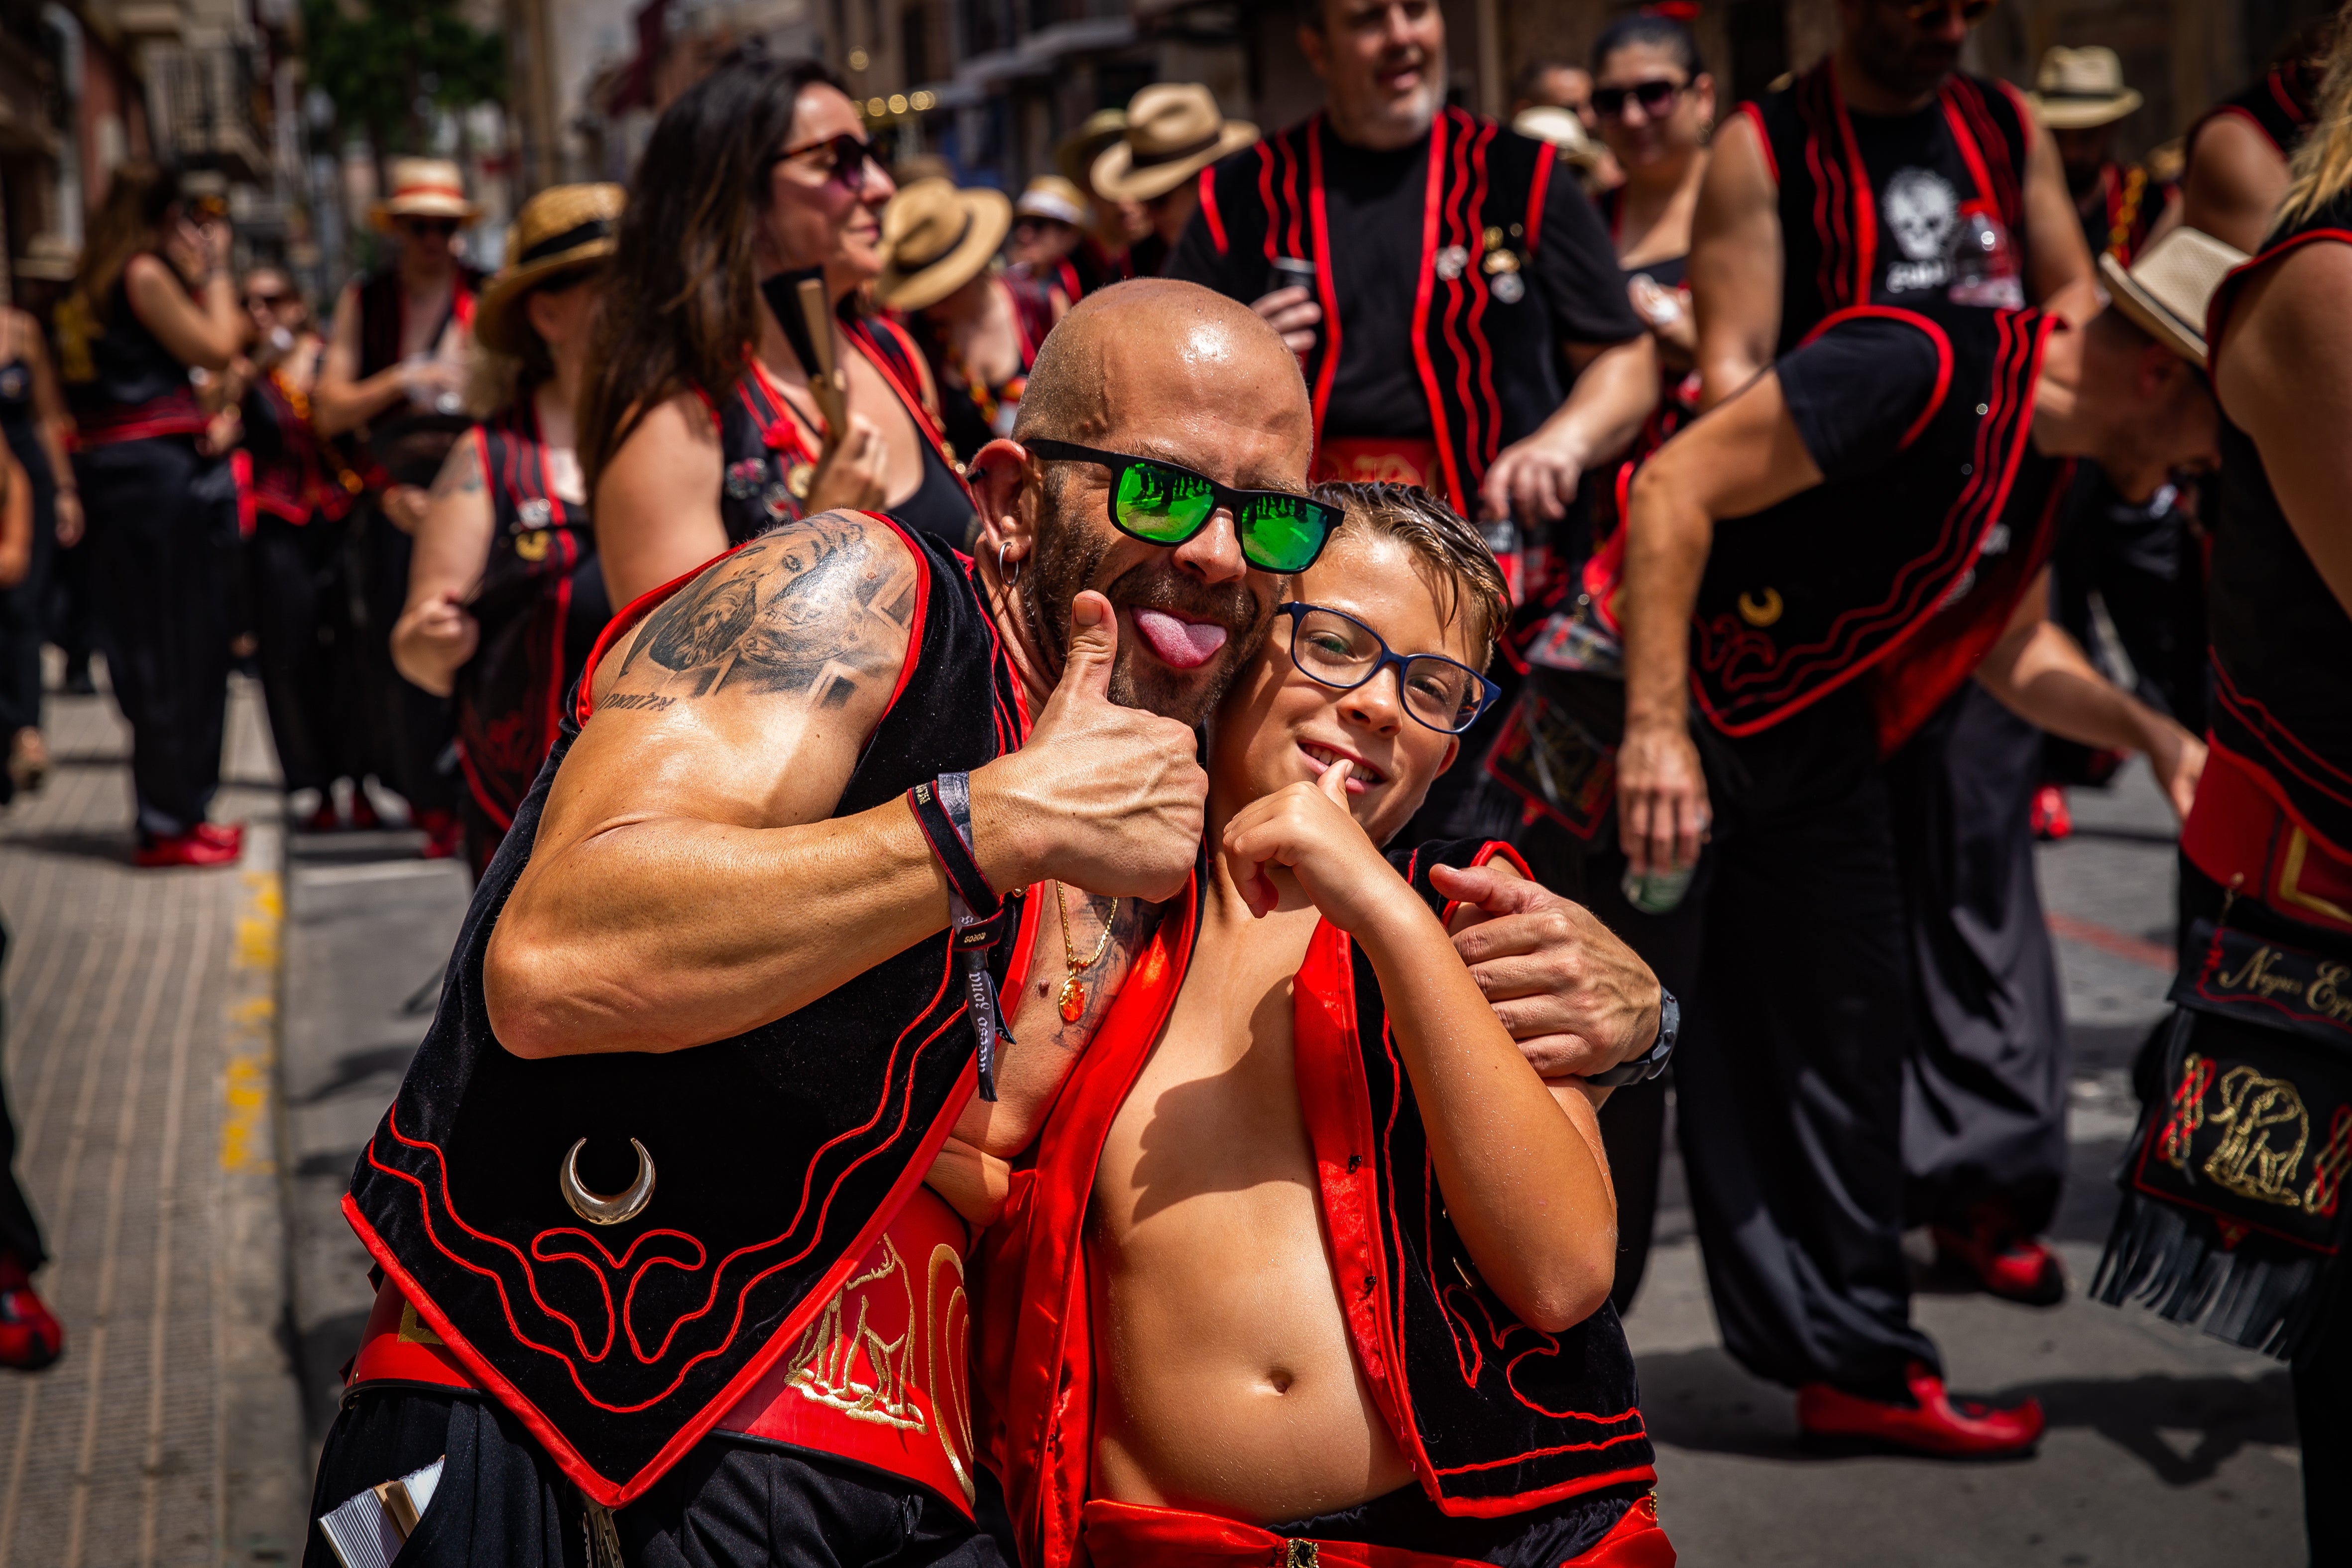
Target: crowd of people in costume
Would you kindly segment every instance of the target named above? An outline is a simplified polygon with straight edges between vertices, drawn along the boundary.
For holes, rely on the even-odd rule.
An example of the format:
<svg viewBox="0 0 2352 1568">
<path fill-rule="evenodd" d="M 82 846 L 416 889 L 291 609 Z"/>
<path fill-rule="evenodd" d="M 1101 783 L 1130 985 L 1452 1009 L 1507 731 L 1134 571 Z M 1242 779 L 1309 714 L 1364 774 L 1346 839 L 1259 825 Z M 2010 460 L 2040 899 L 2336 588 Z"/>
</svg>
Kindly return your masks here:
<svg viewBox="0 0 2352 1568">
<path fill-rule="evenodd" d="M 2139 98 L 2108 48 L 2052 48 L 2030 92 L 1958 68 L 1985 0 L 1844 0 L 1824 59 L 1734 106 L 1672 5 L 1621 16 L 1581 62 L 1531 65 L 1508 126 L 1448 102 L 1444 14 L 1426 0 L 1309 0 L 1297 31 L 1325 101 L 1279 132 L 1228 118 L 1204 86 L 1160 82 L 1086 121 L 1017 197 L 880 158 L 855 101 L 822 63 L 741 47 L 663 111 L 626 185 L 559 185 L 527 203 L 488 278 L 452 247 L 474 210 L 449 164 L 401 160 L 378 213 L 394 254 L 317 326 L 282 270 L 229 279 L 221 214 L 166 171 L 125 166 L 50 321 L 0 316 L 10 776 L 37 785 L 39 660 L 69 554 L 132 740 L 142 864 L 234 860 L 236 829 L 211 823 L 228 666 L 249 638 L 287 784 L 318 831 L 370 822 L 373 780 L 478 882 L 429 1034 L 353 1174 L 347 1207 L 379 1292 L 318 1473 L 310 1563 L 346 1563 L 362 1535 L 418 1562 L 631 1563 L 1671 1564 L 1626 1336 L 1652 1241 L 1669 1108 L 1724 1346 L 1792 1397 L 1806 1438 L 1957 1459 L 2031 1455 L 2045 1412 L 1956 1396 L 1913 1310 L 1905 1231 L 1927 1226 L 1946 1274 L 2029 1310 L 2081 1289 L 2291 1363 L 2314 1563 L 2352 1559 L 2352 1302 L 2340 1194 L 2352 1146 L 2352 530 L 2338 523 L 2352 275 L 2352 35 L 2320 28 L 2144 165 L 2114 155 Z M 2065 1020 L 2032 847 L 2135 753 L 2183 824 L 2175 1005 L 2139 1054 L 2141 1114 L 2095 1278 L 2074 1282 L 2045 1239 L 2067 1173 Z M 0 1203 L 0 1357 L 54 1360 L 29 1213 Z"/>
</svg>

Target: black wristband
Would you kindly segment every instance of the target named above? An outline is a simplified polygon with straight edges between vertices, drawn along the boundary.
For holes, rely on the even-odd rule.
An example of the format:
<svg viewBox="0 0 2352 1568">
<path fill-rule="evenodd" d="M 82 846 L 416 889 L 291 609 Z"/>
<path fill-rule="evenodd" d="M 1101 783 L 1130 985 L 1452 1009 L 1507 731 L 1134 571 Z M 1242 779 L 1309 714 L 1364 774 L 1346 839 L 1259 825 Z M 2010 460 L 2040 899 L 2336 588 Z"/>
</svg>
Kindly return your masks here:
<svg viewBox="0 0 2352 1568">
<path fill-rule="evenodd" d="M 1658 1038 L 1646 1052 L 1603 1071 L 1585 1077 L 1583 1081 L 1595 1088 L 1620 1088 L 1643 1082 L 1662 1075 L 1668 1066 L 1679 1032 L 1679 1005 L 1676 997 L 1661 986 L 1660 1028 Z"/>
<path fill-rule="evenodd" d="M 992 921 L 1002 912 L 1003 903 L 978 867 L 968 837 L 969 812 L 967 774 L 950 773 L 927 784 L 919 784 L 908 792 L 908 800 L 934 856 L 948 879 L 951 890 L 980 921 Z M 951 814 L 950 802 L 942 795 L 952 795 L 954 809 Z"/>
</svg>

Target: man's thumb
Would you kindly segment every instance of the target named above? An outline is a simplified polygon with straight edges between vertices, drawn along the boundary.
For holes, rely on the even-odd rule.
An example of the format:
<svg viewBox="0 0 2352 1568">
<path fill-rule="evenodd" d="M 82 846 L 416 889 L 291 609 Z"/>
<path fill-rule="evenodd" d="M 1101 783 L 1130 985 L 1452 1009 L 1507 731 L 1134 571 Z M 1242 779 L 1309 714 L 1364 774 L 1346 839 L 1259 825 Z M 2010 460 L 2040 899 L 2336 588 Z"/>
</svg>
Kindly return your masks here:
<svg viewBox="0 0 2352 1568">
<path fill-rule="evenodd" d="M 1110 675 L 1117 658 L 1118 635 L 1115 615 L 1106 596 L 1088 589 L 1076 595 L 1071 605 L 1068 651 L 1060 686 L 1073 696 L 1108 700 Z"/>
</svg>

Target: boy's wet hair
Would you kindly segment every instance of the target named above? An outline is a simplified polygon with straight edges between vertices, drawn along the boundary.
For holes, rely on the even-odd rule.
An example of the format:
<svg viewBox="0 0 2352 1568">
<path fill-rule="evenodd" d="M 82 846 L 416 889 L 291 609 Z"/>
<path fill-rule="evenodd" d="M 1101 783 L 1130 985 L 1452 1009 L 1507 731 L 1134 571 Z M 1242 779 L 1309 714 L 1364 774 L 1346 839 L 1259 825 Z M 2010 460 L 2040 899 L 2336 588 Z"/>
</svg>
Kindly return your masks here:
<svg viewBox="0 0 2352 1568">
<path fill-rule="evenodd" d="M 1339 533 L 1370 532 L 1398 539 L 1432 571 L 1438 608 L 1444 624 L 1463 623 L 1476 668 L 1483 669 L 1491 659 L 1495 642 L 1508 619 L 1509 599 L 1503 573 L 1479 531 L 1438 497 L 1418 487 L 1394 483 L 1328 482 L 1312 489 L 1313 499 L 1341 508 L 1346 515 Z"/>
</svg>

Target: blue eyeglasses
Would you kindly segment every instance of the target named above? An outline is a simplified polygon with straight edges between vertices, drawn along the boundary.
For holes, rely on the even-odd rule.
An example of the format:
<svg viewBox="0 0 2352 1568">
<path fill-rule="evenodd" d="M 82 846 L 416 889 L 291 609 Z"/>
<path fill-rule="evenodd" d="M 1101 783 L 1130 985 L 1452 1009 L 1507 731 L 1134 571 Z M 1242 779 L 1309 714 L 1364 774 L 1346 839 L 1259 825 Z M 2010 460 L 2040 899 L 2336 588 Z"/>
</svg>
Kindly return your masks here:
<svg viewBox="0 0 2352 1568">
<path fill-rule="evenodd" d="M 1399 687 L 1407 713 L 1425 726 L 1452 735 L 1465 731 L 1501 695 L 1500 688 L 1472 668 L 1441 655 L 1396 655 L 1370 627 L 1342 611 L 1291 601 L 1276 610 L 1291 622 L 1289 650 L 1293 663 L 1312 679 L 1337 690 L 1350 690 L 1366 684 L 1389 667 L 1399 668 Z"/>
</svg>

